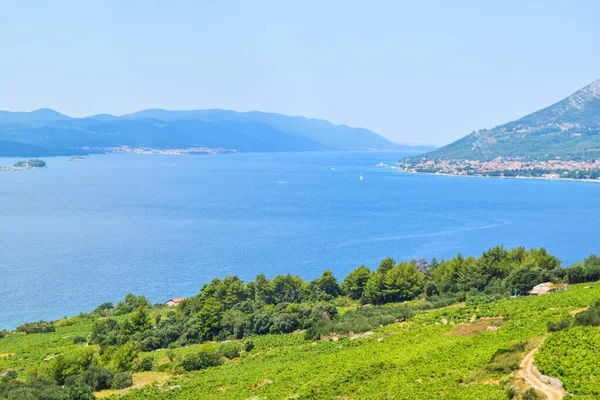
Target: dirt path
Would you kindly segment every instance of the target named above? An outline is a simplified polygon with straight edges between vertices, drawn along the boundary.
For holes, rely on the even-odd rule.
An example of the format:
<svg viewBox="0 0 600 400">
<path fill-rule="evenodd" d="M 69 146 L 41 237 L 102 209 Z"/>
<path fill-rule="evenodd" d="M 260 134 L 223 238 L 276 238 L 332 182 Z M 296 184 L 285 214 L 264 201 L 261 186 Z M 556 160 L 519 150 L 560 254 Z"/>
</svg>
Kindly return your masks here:
<svg viewBox="0 0 600 400">
<path fill-rule="evenodd" d="M 559 400 L 563 398 L 566 393 L 564 389 L 559 389 L 543 382 L 533 373 L 532 369 L 534 357 L 540 347 L 537 347 L 526 355 L 520 364 L 519 375 L 529 383 L 537 391 L 544 393 L 548 400 Z"/>
</svg>

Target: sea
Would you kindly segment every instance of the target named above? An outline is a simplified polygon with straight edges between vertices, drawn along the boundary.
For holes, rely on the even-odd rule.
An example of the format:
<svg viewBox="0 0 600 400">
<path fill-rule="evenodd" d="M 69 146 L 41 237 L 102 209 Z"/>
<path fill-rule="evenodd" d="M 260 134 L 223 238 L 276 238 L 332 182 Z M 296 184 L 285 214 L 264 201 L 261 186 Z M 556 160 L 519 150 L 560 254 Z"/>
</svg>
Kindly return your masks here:
<svg viewBox="0 0 600 400">
<path fill-rule="evenodd" d="M 56 319 L 89 311 L 105 301 L 117 302 L 130 292 L 147 296 L 153 302 L 194 295 L 211 279 L 234 274 L 247 281 L 258 275 L 296 274 L 314 280 L 327 268 L 341 281 L 348 272 L 362 264 L 374 269 L 382 258 L 392 257 L 397 260 L 449 258 L 459 254 L 476 256 L 493 246 L 537 248 L 543 246 L 568 266 L 599 250 L 598 232 L 600 224 L 600 183 L 519 179 L 451 177 L 403 173 L 391 168 L 375 167 L 382 162 L 392 166 L 405 154 L 390 152 L 308 152 L 304 153 L 262 153 L 201 156 L 189 155 L 144 155 L 116 154 L 88 156 L 82 161 L 71 161 L 69 157 L 45 158 L 48 168 L 0 173 L 0 329 L 12 329 L 25 322 Z M 17 159 L 0 158 L 0 166 L 12 165 Z"/>
</svg>

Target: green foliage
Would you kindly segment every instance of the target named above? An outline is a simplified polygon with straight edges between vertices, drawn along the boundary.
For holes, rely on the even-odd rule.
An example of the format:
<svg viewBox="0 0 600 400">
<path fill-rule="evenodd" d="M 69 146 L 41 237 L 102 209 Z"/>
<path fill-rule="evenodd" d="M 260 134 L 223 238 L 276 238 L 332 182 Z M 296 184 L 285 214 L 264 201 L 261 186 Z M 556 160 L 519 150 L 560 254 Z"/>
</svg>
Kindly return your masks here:
<svg viewBox="0 0 600 400">
<path fill-rule="evenodd" d="M 22 332 L 27 334 L 55 332 L 56 330 L 55 326 L 50 322 L 42 321 L 38 321 L 40 322 L 28 323 L 24 324 L 16 328 L 16 332 Z"/>
<path fill-rule="evenodd" d="M 76 344 L 78 344 L 87 343 L 87 339 L 85 337 L 81 336 L 75 336 L 73 339 L 73 343 Z"/>
<path fill-rule="evenodd" d="M 567 318 L 561 320 L 557 322 L 553 321 L 548 321 L 547 326 L 548 333 L 549 332 L 556 332 L 570 327 L 573 321 L 572 318 Z"/>
<path fill-rule="evenodd" d="M 251 339 L 247 339 L 249 340 L 244 341 L 244 351 L 249 352 L 253 350 L 254 348 L 254 343 Z"/>
<path fill-rule="evenodd" d="M 528 294 L 531 289 L 538 284 L 548 281 L 550 277 L 546 270 L 525 268 L 523 269 L 519 269 L 513 272 L 506 280 L 506 287 L 512 291 L 516 290 L 520 294 Z"/>
<path fill-rule="evenodd" d="M 183 368 L 187 371 L 191 371 L 204 369 L 210 367 L 217 366 L 222 364 L 221 356 L 219 352 L 214 346 L 209 344 L 210 345 L 205 345 L 197 352 L 190 354 L 186 355 L 183 359 L 181 364 Z"/>
<path fill-rule="evenodd" d="M 27 161 L 20 161 L 14 164 L 14 167 L 21 168 L 42 168 L 47 166 L 46 162 L 42 160 L 38 159 L 31 159 Z"/>
<path fill-rule="evenodd" d="M 368 268 L 362 265 L 356 269 L 350 272 L 346 277 L 342 283 L 341 288 L 344 294 L 355 300 L 361 299 L 364 293 L 366 284 L 371 276 L 371 272 Z"/>
<path fill-rule="evenodd" d="M 588 310 L 583 311 L 577 314 L 574 319 L 573 324 L 575 326 L 600 326 L 600 302 L 599 302 Z"/>
<path fill-rule="evenodd" d="M 84 372 L 80 377 L 83 383 L 91 387 L 93 391 L 98 391 L 111 388 L 114 375 L 113 372 L 103 367 L 92 366 Z"/>
<path fill-rule="evenodd" d="M 56 357 L 52 358 L 46 372 L 47 375 L 60 385 L 63 385 L 68 377 L 74 376 L 83 373 L 86 369 L 92 365 L 95 350 L 90 347 L 83 347 L 64 354 L 60 354 Z"/>
<path fill-rule="evenodd" d="M 231 342 L 229 343 L 224 343 L 220 345 L 218 350 L 219 350 L 220 355 L 229 359 L 231 359 L 239 357 L 241 352 L 242 348 L 241 344 L 236 342 Z"/>
<path fill-rule="evenodd" d="M 137 309 L 141 307 L 149 308 L 153 305 L 143 296 L 136 296 L 130 293 L 125 296 L 124 301 L 118 302 L 114 309 L 115 315 L 122 315 L 130 313 Z M 103 304 L 106 306 L 106 303 Z"/>
<path fill-rule="evenodd" d="M 537 393 L 534 388 L 529 388 L 522 393 L 521 398 L 523 400 L 535 400 L 539 399 Z"/>
<path fill-rule="evenodd" d="M 63 389 L 50 379 L 46 378 L 32 378 L 23 383 L 23 382 L 12 380 L 0 380 L 0 399 L 5 400 L 65 400 Z"/>
<path fill-rule="evenodd" d="M 115 374 L 112 381 L 112 386 L 110 388 L 119 390 L 120 389 L 124 389 L 133 385 L 132 375 L 129 373 L 125 372 L 121 372 Z"/>
<path fill-rule="evenodd" d="M 131 371 L 133 364 L 139 353 L 138 347 L 133 341 L 129 341 L 115 350 L 111 352 L 106 352 L 104 355 L 104 362 L 109 364 L 115 372 L 124 372 Z"/>
<path fill-rule="evenodd" d="M 575 395 L 587 395 L 600 396 L 600 386 L 594 377 L 600 375 L 600 355 L 597 350 L 600 346 L 600 331 L 590 326 L 578 326 L 556 332 L 547 338 L 535 358 L 535 363 L 541 373 L 557 378 L 562 381 L 566 390 Z"/>
<path fill-rule="evenodd" d="M 139 372 L 150 371 L 153 369 L 154 361 L 155 360 L 151 357 L 145 357 L 136 361 L 134 364 L 133 369 L 135 372 Z"/>
</svg>

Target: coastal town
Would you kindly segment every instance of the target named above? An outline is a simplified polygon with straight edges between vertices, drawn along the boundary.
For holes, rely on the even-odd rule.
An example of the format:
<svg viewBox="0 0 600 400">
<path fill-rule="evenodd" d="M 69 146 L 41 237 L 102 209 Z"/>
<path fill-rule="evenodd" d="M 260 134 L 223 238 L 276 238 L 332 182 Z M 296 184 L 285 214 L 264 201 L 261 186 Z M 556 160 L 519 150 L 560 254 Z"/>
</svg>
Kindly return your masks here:
<svg viewBox="0 0 600 400">
<path fill-rule="evenodd" d="M 223 154 L 236 153 L 235 149 L 212 148 L 204 147 L 177 148 L 167 149 L 161 149 L 141 147 L 117 146 L 113 147 L 82 147 L 81 149 L 85 151 L 104 153 L 115 153 L 138 154 L 157 154 L 176 155 L 191 154 L 208 155 Z"/>
<path fill-rule="evenodd" d="M 589 161 L 577 160 L 560 160 L 532 161 L 513 158 L 499 157 L 490 161 L 447 159 L 436 160 L 424 159 L 418 161 L 406 160 L 401 160 L 397 169 L 406 172 L 467 176 L 524 177 L 532 177 L 550 179 L 569 179 L 598 180 L 600 176 L 600 160 Z"/>
</svg>

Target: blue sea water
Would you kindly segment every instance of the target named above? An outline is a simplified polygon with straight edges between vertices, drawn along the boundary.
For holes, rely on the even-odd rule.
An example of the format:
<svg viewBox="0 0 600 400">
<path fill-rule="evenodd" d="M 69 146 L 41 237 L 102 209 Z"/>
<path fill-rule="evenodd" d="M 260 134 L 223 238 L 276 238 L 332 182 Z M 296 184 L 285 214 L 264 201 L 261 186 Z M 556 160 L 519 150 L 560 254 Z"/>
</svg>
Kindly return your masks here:
<svg viewBox="0 0 600 400">
<path fill-rule="evenodd" d="M 600 250 L 597 234 L 600 223 L 600 184 L 533 180 L 466 178 L 406 174 L 373 166 L 382 161 L 392 164 L 403 154 L 370 152 L 241 154 L 213 156 L 122 155 L 89 156 L 85 161 L 72 162 L 67 158 L 47 158 L 48 169 L 0 173 L 0 300 L 0 328 L 13 328 L 22 322 L 57 318 L 90 310 L 104 301 L 119 301 L 129 292 L 146 295 L 154 302 L 191 295 L 212 278 L 235 274 L 251 280 L 261 271 L 272 277 L 279 273 L 293 273 L 311 280 L 330 268 L 339 279 L 362 263 L 374 268 L 382 258 L 392 256 L 398 260 L 444 258 L 458 254 L 477 255 L 493 245 L 538 247 L 544 246 L 568 265 Z M 16 160 L 0 158 L 0 165 L 10 165 Z M 365 179 L 360 181 L 361 168 Z"/>
</svg>

